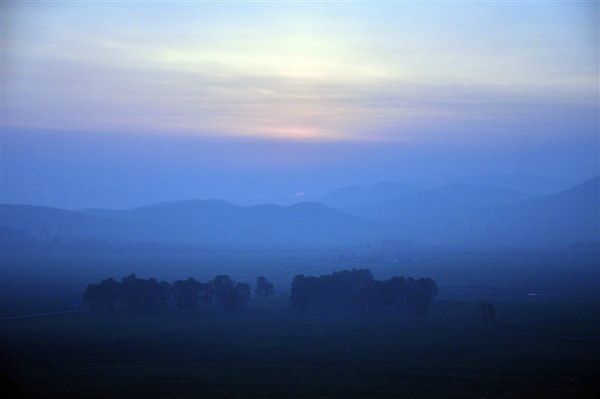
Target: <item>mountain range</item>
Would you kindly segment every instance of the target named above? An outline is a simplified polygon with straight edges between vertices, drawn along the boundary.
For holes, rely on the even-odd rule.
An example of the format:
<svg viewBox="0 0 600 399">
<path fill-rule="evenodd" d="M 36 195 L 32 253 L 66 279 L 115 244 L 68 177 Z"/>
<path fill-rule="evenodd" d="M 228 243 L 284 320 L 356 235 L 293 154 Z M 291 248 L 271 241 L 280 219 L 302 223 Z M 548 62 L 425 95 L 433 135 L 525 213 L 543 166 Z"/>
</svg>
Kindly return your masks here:
<svg viewBox="0 0 600 399">
<path fill-rule="evenodd" d="M 426 246 L 453 247 L 496 247 L 563 246 L 578 242 L 599 240 L 600 206 L 600 177 L 595 177 L 583 183 L 550 195 L 537 195 L 496 186 L 461 184 L 425 190 L 397 183 L 384 183 L 368 186 L 355 186 L 337 190 L 315 202 L 303 202 L 288 206 L 265 204 L 242 207 L 218 199 L 164 202 L 123 210 L 93 209 L 69 210 L 27 205 L 0 204 L 0 213 L 3 239 L 24 236 L 38 240 L 105 240 L 129 242 L 210 243 L 257 245 L 323 246 L 334 245 L 356 245 L 388 240 L 403 240 Z"/>
</svg>

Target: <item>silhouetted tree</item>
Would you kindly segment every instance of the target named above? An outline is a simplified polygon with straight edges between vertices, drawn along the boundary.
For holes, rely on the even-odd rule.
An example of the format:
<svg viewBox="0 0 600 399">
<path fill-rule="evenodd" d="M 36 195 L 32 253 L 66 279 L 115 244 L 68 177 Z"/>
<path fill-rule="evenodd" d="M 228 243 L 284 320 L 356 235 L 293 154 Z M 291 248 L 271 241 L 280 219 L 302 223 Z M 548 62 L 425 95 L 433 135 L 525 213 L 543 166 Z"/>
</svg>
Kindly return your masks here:
<svg viewBox="0 0 600 399">
<path fill-rule="evenodd" d="M 93 310 L 114 310 L 118 300 L 118 294 L 119 284 L 114 279 L 110 278 L 96 284 L 89 284 L 87 287 L 83 297 L 84 302 Z"/>
<path fill-rule="evenodd" d="M 212 305 L 213 301 L 213 291 L 211 283 L 200 283 L 198 298 L 199 304 L 204 307 L 209 307 Z"/>
<path fill-rule="evenodd" d="M 300 310 L 317 310 L 321 311 L 402 309 L 406 306 L 418 317 L 426 315 L 429 305 L 438 292 L 435 282 L 427 277 L 419 279 L 396 277 L 383 281 L 376 281 L 368 269 L 354 269 L 340 271 L 318 277 L 299 275 L 294 278 L 291 286 L 290 307 Z M 124 309 L 140 311 L 155 310 L 165 306 L 170 300 L 180 309 L 197 309 L 200 305 L 207 306 L 216 303 L 222 310 L 230 312 L 243 309 L 250 297 L 250 285 L 243 283 L 236 284 L 228 275 L 218 275 L 209 283 L 204 284 L 192 278 L 175 281 L 172 286 L 165 282 L 158 282 L 155 278 L 141 279 L 132 274 L 117 282 L 111 278 L 96 284 L 89 284 L 84 294 L 84 301 L 92 310 L 110 310 L 120 307 Z M 262 276 L 257 278 L 256 294 L 265 298 L 273 293 L 273 285 Z M 495 318 L 495 311 L 491 305 L 481 303 L 485 323 Z"/>
<path fill-rule="evenodd" d="M 250 285 L 243 283 L 237 283 L 234 290 L 235 294 L 235 300 L 236 308 L 240 310 L 243 309 L 246 303 L 250 298 Z"/>
<path fill-rule="evenodd" d="M 306 277 L 303 275 L 298 275 L 293 279 L 291 289 L 290 302 L 290 306 L 295 309 L 302 311 L 306 310 L 316 301 L 315 298 L 317 298 L 319 293 L 319 283 L 317 277 L 310 276 Z"/>
<path fill-rule="evenodd" d="M 274 288 L 273 284 L 268 281 L 264 276 L 259 276 L 257 278 L 255 290 L 255 294 L 259 297 L 264 297 L 264 298 L 268 297 L 273 294 Z"/>
<path fill-rule="evenodd" d="M 410 278 L 407 281 L 407 302 L 417 317 L 425 316 L 427 314 L 430 302 L 438 293 L 438 289 L 436 283 L 429 278 L 421 278 L 417 280 Z"/>
<path fill-rule="evenodd" d="M 320 293 L 321 297 L 319 300 L 324 306 L 328 306 L 339 309 L 352 307 L 355 308 L 362 302 L 364 292 L 375 283 L 374 278 L 369 269 L 353 269 L 349 271 L 347 270 L 332 273 L 331 275 L 326 275 L 319 277 L 321 284 Z"/>
<path fill-rule="evenodd" d="M 398 311 L 402 308 L 405 303 L 407 299 L 408 289 L 407 279 L 401 276 L 402 277 L 393 277 L 383 283 L 385 284 L 384 291 L 384 299 L 386 306 L 395 307 Z"/>
<path fill-rule="evenodd" d="M 212 288 L 216 301 L 220 307 L 224 310 L 229 312 L 235 309 L 236 303 L 236 297 L 234 284 L 230 277 L 226 275 L 220 275 L 215 277 L 211 283 Z"/>
<path fill-rule="evenodd" d="M 179 309 L 186 310 L 193 310 L 199 308 L 199 297 L 202 287 L 201 283 L 190 277 L 186 280 L 179 280 L 174 282 L 172 286 L 172 292 L 174 303 Z"/>
<path fill-rule="evenodd" d="M 158 282 L 155 278 L 145 279 L 139 279 L 133 273 L 131 275 L 122 279 L 119 288 L 119 298 L 124 308 L 131 310 L 156 310 L 166 305 L 169 299 L 170 285 L 165 282 Z"/>
<path fill-rule="evenodd" d="M 325 275 L 318 277 L 298 275 L 294 278 L 291 289 L 290 306 L 300 310 L 305 310 L 310 308 L 326 310 L 345 308 L 355 308 L 361 306 L 364 298 L 374 291 L 369 290 L 374 281 L 373 277 L 369 270 L 365 269 L 356 269 L 349 271 L 344 271 L 336 272 L 330 275 Z"/>
<path fill-rule="evenodd" d="M 299 275 L 294 278 L 291 288 L 290 307 L 300 310 L 312 309 L 327 310 L 356 309 L 373 310 L 392 309 L 401 310 L 406 303 L 412 312 L 419 317 L 427 313 L 430 301 L 437 295 L 438 290 L 434 281 L 428 278 L 423 278 L 416 280 L 412 278 L 394 277 L 385 281 L 376 281 L 368 269 L 354 269 L 349 271 L 342 271 L 318 277 Z"/>
</svg>

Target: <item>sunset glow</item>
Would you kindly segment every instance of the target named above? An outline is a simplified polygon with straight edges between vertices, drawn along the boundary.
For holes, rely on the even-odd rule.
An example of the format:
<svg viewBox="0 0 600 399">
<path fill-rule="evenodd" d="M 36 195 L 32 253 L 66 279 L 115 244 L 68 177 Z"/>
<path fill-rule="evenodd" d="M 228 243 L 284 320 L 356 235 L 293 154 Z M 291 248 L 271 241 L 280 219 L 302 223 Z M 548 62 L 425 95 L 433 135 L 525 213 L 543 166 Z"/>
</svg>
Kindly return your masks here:
<svg viewBox="0 0 600 399">
<path fill-rule="evenodd" d="M 597 91 L 597 37 L 590 3 L 529 3 L 522 5 L 497 4 L 487 7 L 474 3 L 435 7 L 410 3 L 370 6 L 363 4 L 248 4 L 180 3 L 170 8 L 162 4 L 131 3 L 117 8 L 101 3 L 7 3 L 3 10 L 3 122 L 5 126 L 117 132 L 271 137 L 293 139 L 378 140 L 412 140 L 450 131 L 499 128 L 529 130 L 541 119 L 568 123 L 569 115 L 556 115 L 555 109 L 564 105 L 575 108 L 575 114 L 593 118 Z M 527 16 L 527 23 L 516 16 Z"/>
</svg>

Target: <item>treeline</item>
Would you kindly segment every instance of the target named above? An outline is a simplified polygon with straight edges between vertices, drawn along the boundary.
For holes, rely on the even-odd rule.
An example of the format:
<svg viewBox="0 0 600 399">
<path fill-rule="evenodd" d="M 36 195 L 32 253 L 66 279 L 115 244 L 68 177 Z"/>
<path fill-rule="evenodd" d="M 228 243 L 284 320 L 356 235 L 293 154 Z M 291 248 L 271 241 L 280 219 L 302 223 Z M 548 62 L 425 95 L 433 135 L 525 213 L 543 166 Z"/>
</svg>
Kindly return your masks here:
<svg viewBox="0 0 600 399">
<path fill-rule="evenodd" d="M 431 278 L 421 278 L 417 279 L 400 277 L 396 277 L 383 281 L 375 280 L 369 269 L 353 269 L 353 270 L 336 272 L 330 275 L 324 275 L 319 277 L 299 275 L 295 277 L 292 283 L 290 302 L 291 307 L 303 311 L 360 310 L 377 311 L 384 310 L 407 311 L 417 316 L 422 316 L 426 314 L 431 301 L 439 292 L 436 284 Z"/>
<path fill-rule="evenodd" d="M 219 275 L 209 282 L 203 283 L 192 278 L 176 281 L 171 284 L 163 281 L 159 282 L 155 278 L 143 279 L 132 274 L 117 281 L 111 278 L 104 280 L 99 283 L 88 285 L 83 296 L 84 303 L 92 310 L 99 311 L 127 310 L 134 311 L 153 311 L 170 307 L 175 307 L 181 310 L 195 310 L 201 308 L 220 309 L 227 312 L 241 310 L 249 299 L 251 294 L 249 285 L 245 283 L 235 283 L 228 275 Z M 269 297 L 273 292 L 273 285 L 263 276 L 257 278 L 255 294 L 260 297 Z"/>
<path fill-rule="evenodd" d="M 320 276 L 309 276 L 299 275 L 294 278 L 291 285 L 290 307 L 298 311 L 307 312 L 362 310 L 371 312 L 380 310 L 407 311 L 417 316 L 422 316 L 427 313 L 430 302 L 439 293 L 436 283 L 429 278 L 416 279 L 401 277 L 396 277 L 383 281 L 375 280 L 369 269 L 353 269 Z M 128 310 L 135 311 L 151 311 L 170 307 L 182 310 L 217 309 L 227 312 L 241 311 L 251 296 L 251 287 L 245 283 L 237 283 L 226 275 L 220 275 L 205 283 L 190 278 L 169 283 L 151 278 L 142 280 L 133 274 L 118 281 L 111 278 L 104 280 L 99 283 L 88 285 L 83 297 L 85 303 L 91 310 L 100 311 Z M 261 275 L 256 281 L 255 296 L 265 298 L 271 296 L 274 290 L 273 284 Z"/>
</svg>

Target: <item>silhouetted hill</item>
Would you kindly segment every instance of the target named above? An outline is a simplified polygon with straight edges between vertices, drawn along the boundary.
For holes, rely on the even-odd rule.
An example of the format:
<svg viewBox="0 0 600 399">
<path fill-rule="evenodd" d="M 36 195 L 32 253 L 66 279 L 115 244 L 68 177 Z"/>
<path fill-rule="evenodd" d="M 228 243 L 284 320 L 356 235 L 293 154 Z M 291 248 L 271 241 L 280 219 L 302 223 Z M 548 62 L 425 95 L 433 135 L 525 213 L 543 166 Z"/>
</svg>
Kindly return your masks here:
<svg viewBox="0 0 600 399">
<path fill-rule="evenodd" d="M 354 217 L 317 203 L 301 203 L 287 207 L 268 204 L 245 207 L 236 206 L 225 201 L 215 200 L 198 200 L 159 204 L 123 211 L 122 217 L 144 220 L 151 230 L 158 232 L 162 235 L 166 233 L 177 241 L 189 237 L 194 237 L 198 240 L 206 242 L 283 243 L 307 245 L 321 243 L 355 243 L 367 237 L 369 232 L 360 228 L 365 223 Z"/>
<path fill-rule="evenodd" d="M 398 183 L 386 182 L 382 182 L 373 185 L 357 186 L 350 186 L 341 188 L 332 192 L 327 195 L 317 199 L 318 202 L 349 213 L 361 213 L 364 208 L 374 204 L 403 197 L 418 191 L 417 187 Z"/>
<path fill-rule="evenodd" d="M 1 205 L 2 230 L 11 236 L 9 241 L 24 237 L 47 240 L 87 240 L 91 239 L 140 242 L 185 243 L 211 243 L 220 244 L 314 246 L 363 244 L 375 240 L 407 240 L 418 245 L 454 248 L 541 247 L 568 246 L 577 242 L 593 242 L 599 240 L 600 202 L 599 178 L 597 177 L 569 189 L 550 195 L 535 196 L 498 187 L 461 184 L 408 194 L 396 199 L 368 203 L 357 209 L 354 216 L 316 202 L 304 202 L 289 206 L 266 204 L 243 207 L 220 200 L 196 200 L 159 203 L 125 210 L 92 209 L 79 211 L 20 205 Z"/>
<path fill-rule="evenodd" d="M 74 211 L 32 206 L 2 205 L 2 225 L 7 228 L 23 230 L 35 237 L 47 239 L 93 239 L 129 241 L 227 243 L 232 244 L 265 244 L 302 245 L 357 244 L 372 238 L 370 234 L 375 230 L 366 222 L 318 203 L 301 203 L 286 207 L 267 204 L 248 207 L 242 207 L 220 200 L 192 200 L 187 201 L 159 203 L 126 210 L 113 210 L 93 209 Z"/>
<path fill-rule="evenodd" d="M 573 182 L 566 177 L 554 176 L 542 176 L 525 173 L 496 173 L 469 177 L 461 179 L 461 183 L 466 183 L 480 185 L 489 185 L 498 186 L 514 190 L 542 195 L 550 194 L 567 189 Z"/>
<path fill-rule="evenodd" d="M 0 204 L 0 221 L 3 228 L 27 232 L 30 237 L 40 239 L 105 239 L 116 236 L 126 225 L 120 221 L 88 215 L 82 212 L 73 211 L 47 207 L 37 206 Z"/>
<path fill-rule="evenodd" d="M 358 216 L 372 219 L 399 220 L 404 220 L 421 214 L 424 218 L 438 218 L 450 214 L 458 212 L 460 213 L 476 209 L 488 208 L 520 201 L 534 197 L 530 194 L 495 186 L 465 184 L 455 184 L 434 189 L 403 194 L 383 201 L 366 201 L 353 207 L 352 213 Z"/>
<path fill-rule="evenodd" d="M 497 209 L 488 224 L 497 225 L 497 231 L 506 235 L 510 235 L 512 239 L 534 241 L 540 244 L 550 244 L 571 243 L 581 241 L 600 241 L 600 177 L 595 177 L 571 188 L 554 194 L 541 196 L 525 201 L 504 206 Z"/>
<path fill-rule="evenodd" d="M 407 202 L 426 204 L 441 207 L 480 208 L 502 205 L 530 198 L 534 196 L 528 193 L 504 188 L 496 186 L 467 184 L 457 184 L 446 186 L 436 189 L 419 192 L 404 199 Z"/>
<path fill-rule="evenodd" d="M 564 246 L 580 241 L 599 241 L 600 206 L 599 181 L 597 177 L 569 189 L 551 195 L 531 196 L 510 190 L 488 187 L 456 186 L 419 193 L 402 200 L 379 204 L 370 211 L 373 218 L 386 221 L 396 220 L 392 224 L 397 226 L 396 234 L 420 243 L 447 246 L 500 247 L 547 247 Z"/>
<path fill-rule="evenodd" d="M 487 185 L 459 184 L 402 195 L 392 199 L 378 202 L 370 200 L 365 190 L 361 190 L 361 203 L 355 202 L 350 210 L 356 216 L 376 221 L 386 228 L 386 235 L 395 239 L 408 240 L 419 244 L 450 247 L 500 247 L 563 246 L 582 241 L 595 241 L 599 239 L 598 227 L 600 212 L 599 178 L 596 177 L 569 189 L 548 195 L 535 195 L 501 187 Z"/>
<path fill-rule="evenodd" d="M 559 211 L 563 211 L 567 210 L 571 211 L 580 210 L 585 213 L 594 212 L 598 212 L 600 204 L 600 176 L 596 176 L 580 184 L 574 186 L 566 190 L 562 191 L 556 193 L 538 197 L 530 201 L 523 203 L 523 205 L 527 205 L 531 208 L 538 209 L 540 204 L 543 203 L 547 210 Z"/>
</svg>

